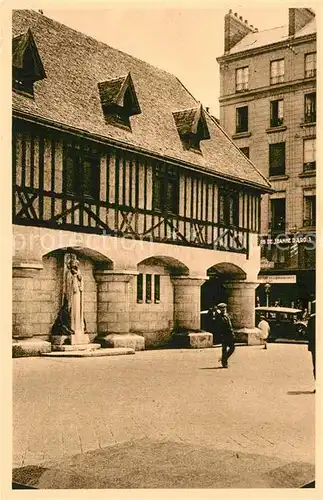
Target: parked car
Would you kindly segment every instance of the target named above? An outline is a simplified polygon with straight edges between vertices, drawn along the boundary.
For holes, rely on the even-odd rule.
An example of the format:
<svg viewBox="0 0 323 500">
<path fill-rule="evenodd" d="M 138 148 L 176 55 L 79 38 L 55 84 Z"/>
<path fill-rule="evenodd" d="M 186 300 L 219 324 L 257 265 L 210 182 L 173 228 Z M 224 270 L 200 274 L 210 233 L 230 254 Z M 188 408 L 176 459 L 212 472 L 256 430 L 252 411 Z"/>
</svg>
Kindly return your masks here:
<svg viewBox="0 0 323 500">
<path fill-rule="evenodd" d="M 297 339 L 301 339 L 306 340 L 307 334 L 307 320 L 302 319 L 303 311 L 299 309 L 284 307 L 262 307 L 256 307 L 256 327 L 260 320 L 260 316 L 264 315 L 270 326 L 270 334 L 269 339 L 274 340 L 278 338 Z"/>
</svg>

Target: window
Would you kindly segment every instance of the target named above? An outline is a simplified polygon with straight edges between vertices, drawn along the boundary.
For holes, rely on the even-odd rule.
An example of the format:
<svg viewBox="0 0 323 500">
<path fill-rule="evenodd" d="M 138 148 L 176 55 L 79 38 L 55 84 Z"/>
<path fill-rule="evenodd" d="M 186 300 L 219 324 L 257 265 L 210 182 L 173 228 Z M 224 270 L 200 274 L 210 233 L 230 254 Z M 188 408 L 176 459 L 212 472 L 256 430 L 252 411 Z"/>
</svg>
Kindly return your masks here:
<svg viewBox="0 0 323 500">
<path fill-rule="evenodd" d="M 281 100 L 276 100 L 271 102 L 270 105 L 270 126 L 273 127 L 277 127 L 283 125 L 283 106 L 284 102 L 281 98 Z"/>
<path fill-rule="evenodd" d="M 269 144 L 269 176 L 281 175 L 285 175 L 285 143 L 278 143 L 274 144 Z"/>
<path fill-rule="evenodd" d="M 279 230 L 280 231 L 284 231 L 285 229 L 285 207 L 286 205 L 285 198 L 281 198 L 277 199 L 272 199 L 271 202 L 271 229 L 275 231 Z"/>
<path fill-rule="evenodd" d="M 249 157 L 249 147 L 244 147 L 240 148 L 240 150 L 248 159 Z"/>
<path fill-rule="evenodd" d="M 303 226 L 306 227 L 311 226 L 315 226 L 316 224 L 316 196 L 314 195 L 305 195 L 304 198 L 304 217 Z"/>
<path fill-rule="evenodd" d="M 271 255 L 271 259 L 269 259 L 277 265 L 277 266 L 274 267 L 288 267 L 290 259 L 289 258 L 289 246 L 281 244 L 278 246 L 273 246 L 272 248 Z"/>
<path fill-rule="evenodd" d="M 244 106 L 236 109 L 236 132 L 238 133 L 243 132 L 247 132 L 248 130 L 248 106 Z"/>
<path fill-rule="evenodd" d="M 299 249 L 299 262 L 298 264 L 300 269 L 315 269 L 316 265 L 316 254 L 315 245 L 301 244 L 300 243 L 298 247 Z"/>
<path fill-rule="evenodd" d="M 26 33 L 14 37 L 12 41 L 12 86 L 14 90 L 33 96 L 34 92 L 34 83 L 47 77 L 35 42 L 30 28 Z"/>
<path fill-rule="evenodd" d="M 248 67 L 244 67 L 236 70 L 236 92 L 240 92 L 243 91 L 248 90 L 249 86 L 248 84 L 249 74 L 249 69 Z"/>
<path fill-rule="evenodd" d="M 315 92 L 310 94 L 306 94 L 304 98 L 304 122 L 307 123 L 312 123 L 316 122 L 316 94 Z"/>
<path fill-rule="evenodd" d="M 309 78 L 317 76 L 316 75 L 316 53 L 314 52 L 315 53 L 310 53 L 305 55 L 305 78 Z"/>
<path fill-rule="evenodd" d="M 160 275 L 144 274 L 141 273 L 137 275 L 137 303 L 143 303 L 145 296 L 145 303 L 151 303 L 153 299 L 155 303 L 160 303 Z M 152 297 L 152 293 L 154 293 L 154 297 Z"/>
<path fill-rule="evenodd" d="M 69 145 L 66 149 L 65 159 L 64 180 L 64 191 L 68 194 L 77 195 L 95 199 L 99 199 L 100 171 L 100 158 L 96 150 L 86 148 L 82 151 L 76 146 Z"/>
<path fill-rule="evenodd" d="M 150 274 L 146 274 L 146 302 L 151 302 L 152 296 L 152 275 Z"/>
<path fill-rule="evenodd" d="M 201 104 L 199 107 L 173 112 L 174 121 L 184 149 L 193 151 L 202 154 L 200 146 L 200 141 L 210 139 L 209 129 L 207 123 L 206 114 Z"/>
<path fill-rule="evenodd" d="M 137 277 L 137 302 L 143 302 L 143 275 L 141 272 Z"/>
<path fill-rule="evenodd" d="M 160 299 L 160 275 L 154 275 L 154 299 L 155 303 L 159 303 Z"/>
<path fill-rule="evenodd" d="M 153 210 L 157 210 L 163 212 L 178 213 L 179 207 L 178 208 L 179 198 L 179 189 L 178 172 L 176 168 L 166 165 L 156 165 L 154 170 L 153 189 Z"/>
<path fill-rule="evenodd" d="M 316 168 L 316 141 L 315 137 L 310 139 L 305 139 L 303 143 L 303 171 L 306 172 L 314 171 Z"/>
<path fill-rule="evenodd" d="M 102 108 L 106 123 L 112 125 L 127 129 L 131 131 L 130 117 L 141 113 L 140 107 L 130 72 L 127 75 L 98 83 L 98 86 Z"/>
<path fill-rule="evenodd" d="M 227 226 L 230 225 L 239 226 L 239 197 L 238 193 L 234 191 L 230 191 L 226 189 L 220 188 L 219 193 L 219 222 Z"/>
<path fill-rule="evenodd" d="M 284 82 L 284 59 L 279 59 L 281 60 L 277 60 L 271 61 L 270 66 L 270 84 L 275 84 Z"/>
</svg>

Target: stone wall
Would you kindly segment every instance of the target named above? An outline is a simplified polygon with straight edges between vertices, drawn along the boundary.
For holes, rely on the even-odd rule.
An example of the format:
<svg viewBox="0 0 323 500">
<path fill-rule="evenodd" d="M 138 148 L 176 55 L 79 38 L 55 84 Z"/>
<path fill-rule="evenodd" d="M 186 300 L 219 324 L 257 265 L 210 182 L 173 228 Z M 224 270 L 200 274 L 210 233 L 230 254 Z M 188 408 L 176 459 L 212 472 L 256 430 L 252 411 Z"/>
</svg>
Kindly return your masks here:
<svg viewBox="0 0 323 500">
<path fill-rule="evenodd" d="M 170 335 L 173 328 L 173 309 L 174 305 L 173 292 L 173 286 L 170 279 L 169 273 L 166 272 L 164 266 L 138 266 L 138 271 L 144 275 L 145 281 L 145 274 L 160 275 L 160 300 L 157 304 L 154 299 L 153 288 L 152 289 L 152 299 L 150 303 L 147 303 L 144 295 L 142 303 L 137 303 L 137 278 L 136 275 L 130 283 L 130 331 L 144 336 L 146 348 L 152 345 L 163 344 L 170 340 Z"/>
<path fill-rule="evenodd" d="M 30 331 L 28 336 L 33 336 L 45 340 L 49 340 L 52 326 L 60 309 L 62 297 L 63 279 L 63 258 L 61 254 L 53 256 L 45 256 L 42 261 L 43 268 L 37 271 L 28 277 L 13 276 L 13 338 L 19 338 L 28 337 L 23 332 L 23 326 L 27 319 L 30 326 Z M 90 260 L 80 259 L 80 269 L 84 279 L 84 311 L 88 332 L 91 334 L 96 334 L 97 326 L 97 299 L 96 284 L 93 273 L 93 265 Z M 20 271 L 25 274 L 27 271 Z"/>
</svg>

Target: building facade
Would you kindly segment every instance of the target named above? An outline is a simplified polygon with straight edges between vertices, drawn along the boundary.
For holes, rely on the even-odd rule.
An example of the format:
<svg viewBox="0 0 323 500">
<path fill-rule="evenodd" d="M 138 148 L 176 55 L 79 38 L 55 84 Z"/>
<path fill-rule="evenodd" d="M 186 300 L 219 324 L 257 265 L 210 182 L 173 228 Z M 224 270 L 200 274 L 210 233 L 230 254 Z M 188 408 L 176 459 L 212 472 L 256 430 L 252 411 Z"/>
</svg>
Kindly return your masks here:
<svg viewBox="0 0 323 500">
<path fill-rule="evenodd" d="M 316 207 L 316 29 L 314 12 L 307 8 L 290 8 L 289 13 L 289 25 L 260 31 L 231 11 L 225 17 L 225 54 L 218 58 L 221 79 L 220 102 L 220 123 L 241 150 L 269 180 L 275 192 L 262 196 L 261 209 L 261 231 L 262 267 L 258 278 L 262 283 L 257 292 L 263 306 L 266 300 L 265 283 L 271 284 L 269 301 L 273 303 L 278 300 L 284 305 L 297 305 L 306 308 L 315 295 L 315 241 Z"/>
<path fill-rule="evenodd" d="M 88 337 L 106 347 L 129 346 L 136 349 L 167 344 L 179 328 L 191 332 L 191 342 L 200 348 L 212 345 L 211 336 L 200 332 L 201 296 L 203 305 L 219 297 L 218 291 L 224 292 L 236 329 L 252 334 L 254 326 L 254 294 L 260 263 L 259 231 L 260 227 L 260 195 L 271 190 L 268 182 L 230 140 L 221 128 L 174 76 L 33 11 L 13 11 L 13 145 L 12 149 L 14 254 L 13 259 L 13 337 L 16 351 L 24 355 L 49 350 L 53 326 L 63 301 L 64 262 L 69 254 L 78 260 L 83 278 L 84 315 Z"/>
</svg>

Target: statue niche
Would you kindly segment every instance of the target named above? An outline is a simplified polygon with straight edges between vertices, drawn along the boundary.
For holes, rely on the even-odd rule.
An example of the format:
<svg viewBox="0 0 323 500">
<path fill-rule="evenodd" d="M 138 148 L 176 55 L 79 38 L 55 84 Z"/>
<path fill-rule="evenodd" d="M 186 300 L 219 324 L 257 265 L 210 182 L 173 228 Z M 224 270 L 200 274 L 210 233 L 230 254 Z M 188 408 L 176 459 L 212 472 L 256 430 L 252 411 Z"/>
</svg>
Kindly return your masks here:
<svg viewBox="0 0 323 500">
<path fill-rule="evenodd" d="M 84 280 L 79 267 L 79 262 L 74 254 L 65 254 L 64 259 L 64 272 L 62 298 L 62 304 L 60 310 L 52 328 L 52 344 L 65 344 L 77 345 L 89 343 L 89 338 L 86 332 L 86 325 L 84 315 Z"/>
</svg>

